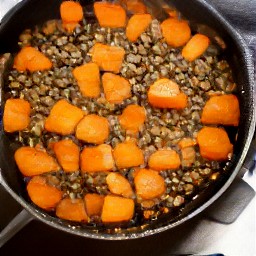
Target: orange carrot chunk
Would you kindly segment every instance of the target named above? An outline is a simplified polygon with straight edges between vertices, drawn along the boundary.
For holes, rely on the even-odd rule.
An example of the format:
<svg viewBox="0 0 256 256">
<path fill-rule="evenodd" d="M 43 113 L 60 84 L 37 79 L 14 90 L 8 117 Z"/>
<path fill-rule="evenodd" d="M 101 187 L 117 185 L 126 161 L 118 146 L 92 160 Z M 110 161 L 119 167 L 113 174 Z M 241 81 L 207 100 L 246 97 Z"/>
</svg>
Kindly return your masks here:
<svg viewBox="0 0 256 256">
<path fill-rule="evenodd" d="M 175 47 L 180 47 L 186 44 L 189 40 L 191 35 L 191 31 L 187 21 L 174 18 L 168 18 L 161 23 L 161 27 L 163 35 L 166 41 L 170 46 Z"/>
<path fill-rule="evenodd" d="M 182 149 L 188 147 L 195 146 L 197 144 L 195 140 L 191 138 L 187 137 L 188 138 L 183 138 L 178 142 L 178 146 Z"/>
<path fill-rule="evenodd" d="M 85 210 L 84 201 L 81 199 L 74 199 L 66 198 L 62 200 L 61 201 L 57 206 L 56 209 L 56 216 L 62 219 L 79 222 L 86 222 L 88 221 L 88 217 Z"/>
<path fill-rule="evenodd" d="M 157 198 L 164 194 L 166 189 L 165 183 L 163 177 L 159 175 L 159 173 L 155 171 L 148 169 L 140 169 L 136 174 L 134 180 L 137 196 L 143 199 L 150 199 Z"/>
<path fill-rule="evenodd" d="M 61 3 L 60 8 L 60 14 L 62 21 L 62 27 L 70 33 L 77 27 L 79 22 L 83 19 L 83 9 L 79 2 L 72 1 L 65 1 Z"/>
<path fill-rule="evenodd" d="M 82 140 L 89 143 L 100 144 L 104 143 L 104 141 L 108 139 L 109 133 L 109 125 L 108 120 L 104 117 L 99 116 L 94 114 L 92 114 L 85 116 L 78 124 L 76 130 L 76 137 L 80 140 Z"/>
<path fill-rule="evenodd" d="M 72 32 L 78 24 L 83 18 L 83 11 L 82 7 L 79 2 L 71 1 L 65 1 L 61 3 L 60 9 L 60 13 L 62 21 L 62 24 L 63 28 L 69 32 Z"/>
<path fill-rule="evenodd" d="M 35 49 L 31 47 L 23 47 L 18 53 L 15 57 L 14 60 L 13 68 L 17 69 L 19 71 L 25 71 L 27 70 L 28 62 L 29 58 L 31 61 L 34 57 L 36 49 Z"/>
<path fill-rule="evenodd" d="M 150 104 L 155 107 L 162 108 L 167 108 L 182 109 L 186 107 L 187 105 L 187 96 L 182 91 L 181 93 L 177 83 L 173 81 L 166 78 L 158 79 L 155 83 L 150 86 L 148 93 L 148 99 Z"/>
<path fill-rule="evenodd" d="M 191 38 L 183 49 L 182 52 L 182 56 L 188 61 L 193 61 L 199 57 L 205 52 L 208 47 L 210 43 L 210 41 L 208 37 L 204 35 L 200 34 L 196 34 Z"/>
<path fill-rule="evenodd" d="M 71 172 L 79 170 L 79 147 L 71 140 L 62 140 L 55 143 L 54 142 L 53 149 L 59 163 L 65 172 Z"/>
<path fill-rule="evenodd" d="M 127 141 L 122 143 L 117 144 L 113 152 L 114 159 L 116 164 L 118 168 L 128 168 L 138 166 L 144 163 L 144 158 L 142 150 L 133 142 L 131 141 Z"/>
<path fill-rule="evenodd" d="M 120 2 L 122 2 L 122 4 L 124 4 L 126 8 L 125 9 L 131 13 L 136 14 L 143 14 L 147 12 L 147 8 L 143 2 L 144 1 L 138 0 L 125 0 Z"/>
<path fill-rule="evenodd" d="M 81 154 L 81 168 L 82 172 L 96 172 L 101 171 L 103 172 L 112 170 L 114 166 L 114 162 L 112 154 L 112 150 L 111 146 L 104 144 L 103 144 L 96 147 L 85 147 Z"/>
<path fill-rule="evenodd" d="M 94 63 L 88 63 L 77 67 L 73 70 L 73 74 L 75 78 L 76 79 L 80 90 L 83 96 L 86 97 L 96 98 L 99 97 L 100 93 L 100 73 L 98 65 Z"/>
<path fill-rule="evenodd" d="M 16 151 L 14 156 L 15 158 L 16 163 L 21 173 L 25 176 L 34 176 L 53 171 L 56 171 L 60 169 L 57 163 L 54 158 L 49 155 L 45 152 L 29 147 L 21 147 Z"/>
<path fill-rule="evenodd" d="M 104 73 L 103 77 L 102 75 L 102 80 L 104 92 L 106 98 L 108 102 L 115 104 L 119 104 L 123 102 L 127 98 L 131 97 L 131 86 L 129 82 L 129 81 L 122 77 L 111 73 Z"/>
<path fill-rule="evenodd" d="M 238 126 L 239 122 L 240 114 L 239 104 L 238 100 L 236 96 L 231 94 L 231 95 L 212 96 L 206 103 L 206 104 L 203 109 L 201 120 L 202 124 L 218 124 L 227 125 Z"/>
<path fill-rule="evenodd" d="M 62 191 L 61 191 L 55 187 L 48 184 L 47 185 L 47 181 L 45 177 L 38 176 L 34 176 L 29 182 L 27 186 L 27 191 L 30 198 L 32 202 L 41 208 L 47 210 L 51 210 L 55 208 L 56 206 L 60 201 L 62 197 Z"/>
<path fill-rule="evenodd" d="M 102 195 L 97 194 L 93 193 L 89 193 L 85 195 L 84 198 L 86 209 L 87 214 L 89 217 L 96 216 L 101 216 L 102 209 L 105 197 Z"/>
<path fill-rule="evenodd" d="M 151 22 L 152 20 L 152 18 L 150 14 L 134 14 L 129 20 L 126 29 L 126 35 L 129 41 L 134 42 L 136 42 L 139 37 L 147 28 Z"/>
<path fill-rule="evenodd" d="M 82 7 L 79 2 L 71 1 L 63 1 L 60 6 L 60 13 L 62 21 L 71 23 L 75 23 L 81 21 L 83 18 L 83 11 Z"/>
<path fill-rule="evenodd" d="M 68 135 L 74 133 L 75 128 L 80 120 L 82 119 L 84 115 L 82 110 L 75 106 L 74 106 L 66 101 L 66 100 L 62 99 L 57 102 L 53 107 L 50 112 L 50 114 L 47 118 L 45 122 L 45 130 L 50 131 L 48 132 L 53 132 L 64 135 Z"/>
<path fill-rule="evenodd" d="M 94 11 L 99 23 L 101 27 L 107 27 L 114 28 L 125 27 L 126 23 L 126 13 L 124 9 L 119 5 L 106 2 L 95 2 L 94 5 Z"/>
<path fill-rule="evenodd" d="M 92 57 L 92 61 L 98 65 L 103 71 L 107 71 L 117 73 L 121 72 L 120 71 L 125 53 L 125 50 L 121 47 L 112 46 L 106 45 L 100 43 L 96 43 L 92 48 L 91 51 Z"/>
<path fill-rule="evenodd" d="M 123 112 L 119 117 L 119 121 L 122 128 L 128 131 L 133 133 L 137 133 L 144 123 L 146 119 L 146 112 L 144 108 L 138 105 L 128 105 L 123 111 Z"/>
<path fill-rule="evenodd" d="M 197 136 L 197 141 L 199 145 L 200 151 L 201 156 L 209 160 L 214 160 L 218 161 L 227 160 L 232 153 L 233 151 L 233 146 L 230 142 L 228 135 L 224 129 L 212 127 L 203 127 L 199 132 Z"/>
<path fill-rule="evenodd" d="M 131 199 L 125 198 L 109 195 L 108 194 L 105 198 L 103 206 L 101 218 L 103 223 L 107 223 L 120 222 L 128 221 L 132 219 L 134 212 L 134 201 Z"/>
<path fill-rule="evenodd" d="M 171 169 L 175 169 L 179 168 L 180 164 L 180 159 L 178 153 L 175 151 L 170 149 L 168 150 L 159 150 L 153 153 L 149 158 L 149 160 L 148 164 L 150 168 L 154 170 L 161 171 Z"/>
<path fill-rule="evenodd" d="M 112 173 L 109 173 L 106 179 L 106 182 L 110 191 L 114 194 L 129 198 L 132 198 L 134 194 L 131 186 L 128 180 L 120 174 L 118 173 L 110 172 Z"/>
<path fill-rule="evenodd" d="M 25 100 L 21 99 L 8 99 L 5 104 L 3 119 L 4 130 L 7 132 L 13 132 L 20 131 L 28 127 L 28 126 L 30 122 L 30 114 L 31 110 L 30 103 Z"/>
<path fill-rule="evenodd" d="M 51 69 L 52 65 L 52 62 L 42 53 L 33 47 L 27 46 L 28 47 L 23 47 L 14 59 L 14 68 L 18 70 L 19 71 L 23 71 L 28 70 L 31 72 L 37 71 L 41 71 Z"/>
</svg>

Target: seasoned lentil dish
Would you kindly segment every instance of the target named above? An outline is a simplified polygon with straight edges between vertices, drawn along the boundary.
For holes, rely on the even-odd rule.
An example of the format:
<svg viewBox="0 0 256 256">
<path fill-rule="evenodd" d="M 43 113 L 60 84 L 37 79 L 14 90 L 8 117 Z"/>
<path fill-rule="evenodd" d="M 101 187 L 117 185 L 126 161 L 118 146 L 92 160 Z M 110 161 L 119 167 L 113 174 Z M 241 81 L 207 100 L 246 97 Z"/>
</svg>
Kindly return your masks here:
<svg viewBox="0 0 256 256">
<path fill-rule="evenodd" d="M 231 70 L 215 40 L 191 30 L 187 21 L 181 18 L 175 10 L 166 9 L 167 19 L 158 21 L 141 1 L 126 0 L 118 4 L 97 1 L 94 6 L 95 19 L 86 17 L 86 7 L 82 7 L 78 2 L 64 1 L 60 8 L 61 20 L 52 20 L 32 30 L 28 29 L 21 34 L 19 44 L 21 49 L 14 57 L 14 64 L 8 76 L 3 122 L 5 132 L 20 145 L 14 156 L 19 170 L 23 175 L 29 197 L 33 204 L 58 217 L 66 220 L 97 225 L 113 223 L 117 226 L 122 223 L 134 226 L 156 220 L 160 216 L 179 210 L 225 171 L 225 165 L 231 159 L 234 141 L 226 131 L 227 126 L 237 127 L 239 122 L 239 104 L 234 92 L 236 86 L 233 80 Z"/>
</svg>

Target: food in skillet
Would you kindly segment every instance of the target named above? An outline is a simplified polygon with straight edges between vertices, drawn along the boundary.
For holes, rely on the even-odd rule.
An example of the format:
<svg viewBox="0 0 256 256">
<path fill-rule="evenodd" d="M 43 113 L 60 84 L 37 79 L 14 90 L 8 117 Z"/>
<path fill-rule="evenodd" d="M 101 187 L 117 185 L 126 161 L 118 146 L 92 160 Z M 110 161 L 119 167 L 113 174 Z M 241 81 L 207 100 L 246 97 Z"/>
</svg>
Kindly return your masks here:
<svg viewBox="0 0 256 256">
<path fill-rule="evenodd" d="M 227 132 L 230 126 L 236 128 L 239 122 L 239 102 L 233 91 L 235 87 L 230 68 L 226 60 L 219 57 L 219 48 L 206 36 L 190 30 L 189 22 L 179 17 L 175 11 L 167 10 L 167 18 L 160 21 L 147 12 L 147 8 L 142 1 L 127 0 L 117 4 L 105 2 L 95 2 L 94 9 L 96 20 L 88 21 L 83 16 L 83 8 L 78 2 L 64 1 L 60 7 L 61 21 L 50 21 L 34 30 L 26 30 L 20 37 L 21 50 L 15 55 L 13 68 L 9 73 L 3 121 L 5 130 L 12 139 L 20 143 L 20 147 L 14 154 L 17 165 L 27 184 L 28 195 L 34 204 L 62 219 L 96 225 L 113 223 L 117 226 L 121 223 L 125 223 L 129 226 L 141 225 L 154 220 L 163 215 L 179 210 L 225 171 L 225 166 L 232 156 L 235 139 Z"/>
</svg>

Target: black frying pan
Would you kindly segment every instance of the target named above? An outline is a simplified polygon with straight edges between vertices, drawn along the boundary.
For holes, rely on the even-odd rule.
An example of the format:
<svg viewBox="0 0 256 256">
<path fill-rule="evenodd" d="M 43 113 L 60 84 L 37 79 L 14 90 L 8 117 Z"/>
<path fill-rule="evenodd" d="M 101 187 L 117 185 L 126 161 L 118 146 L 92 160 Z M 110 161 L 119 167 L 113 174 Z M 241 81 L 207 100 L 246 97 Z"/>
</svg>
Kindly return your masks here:
<svg viewBox="0 0 256 256">
<path fill-rule="evenodd" d="M 241 118 L 238 133 L 237 143 L 235 145 L 233 157 L 228 167 L 228 171 L 224 173 L 218 181 L 211 185 L 185 207 L 182 212 L 171 216 L 167 216 L 158 220 L 145 229 L 140 227 L 130 230 L 125 229 L 118 233 L 111 229 L 107 230 L 88 227 L 73 226 L 66 222 L 53 217 L 28 203 L 24 184 L 21 175 L 16 166 L 13 157 L 13 152 L 14 148 L 12 144 L 2 131 L 0 135 L 0 147 L 1 151 L 0 160 L 0 181 L 5 188 L 31 215 L 45 223 L 58 229 L 64 231 L 81 236 L 100 239 L 118 240 L 127 239 L 138 238 L 157 233 L 177 226 L 198 214 L 214 202 L 230 185 L 237 176 L 242 166 L 249 149 L 253 136 L 255 128 L 255 103 L 254 70 L 253 65 L 248 48 L 243 39 L 218 12 L 203 0 L 182 0 L 171 0 L 166 2 L 174 6 L 189 20 L 195 29 L 207 32 L 221 37 L 227 46 L 225 54 L 233 70 L 235 80 L 238 85 L 238 95 L 240 100 Z M 17 43 L 19 34 L 25 29 L 44 22 L 50 19 L 59 18 L 59 7 L 61 0 L 25 0 L 19 4 L 4 18 L 0 27 L 0 53 L 10 52 L 14 52 L 18 50 Z M 161 6 L 158 1 L 144 1 L 157 13 Z M 27 214 L 23 212 L 19 217 L 24 223 L 18 223 L 18 227 L 26 223 L 29 219 Z M 83 0 L 81 5 L 91 4 L 91 1 Z"/>
</svg>

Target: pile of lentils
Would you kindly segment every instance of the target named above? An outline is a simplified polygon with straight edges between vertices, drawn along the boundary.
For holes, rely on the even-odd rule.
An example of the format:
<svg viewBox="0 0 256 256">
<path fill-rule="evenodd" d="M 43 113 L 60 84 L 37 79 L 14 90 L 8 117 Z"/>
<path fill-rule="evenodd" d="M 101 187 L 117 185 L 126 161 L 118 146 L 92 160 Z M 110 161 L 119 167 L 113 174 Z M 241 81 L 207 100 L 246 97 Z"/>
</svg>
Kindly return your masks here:
<svg viewBox="0 0 256 256">
<path fill-rule="evenodd" d="M 220 49 L 217 45 L 211 44 L 203 55 L 191 63 L 183 59 L 180 49 L 174 49 L 167 45 L 162 35 L 159 21 L 155 19 L 148 28 L 135 43 L 129 42 L 125 34 L 125 28 L 117 29 L 103 28 L 95 21 L 90 23 L 85 20 L 72 34 L 68 34 L 61 28 L 60 21 L 55 20 L 49 21 L 41 27 L 36 27 L 33 31 L 29 29 L 24 31 L 20 36 L 19 46 L 30 45 L 38 49 L 48 57 L 53 63 L 53 68 L 49 70 L 30 73 L 11 70 L 9 74 L 7 83 L 8 87 L 5 94 L 5 98 L 21 98 L 30 102 L 32 109 L 30 126 L 25 130 L 18 133 L 14 140 L 22 144 L 33 147 L 38 144 L 47 149 L 49 154 L 54 154 L 49 148 L 49 143 L 58 141 L 67 138 L 71 139 L 83 149 L 84 143 L 77 140 L 74 135 L 62 136 L 44 131 L 44 122 L 54 104 L 61 99 L 65 99 L 85 112 L 105 117 L 110 121 L 110 136 L 105 143 L 110 145 L 114 148 L 118 143 L 125 141 L 126 137 L 125 131 L 121 128 L 117 117 L 127 105 L 137 104 L 145 108 L 147 116 L 144 126 L 140 130 L 139 135 L 138 146 L 143 150 L 146 164 L 149 155 L 161 148 L 168 147 L 173 149 L 180 153 L 177 143 L 184 137 L 196 138 L 197 132 L 201 129 L 200 116 L 207 99 L 212 95 L 220 95 L 234 90 L 235 86 L 232 77 L 231 70 L 226 60 L 219 59 Z M 71 71 L 77 66 L 91 62 L 90 50 L 96 42 L 124 48 L 126 52 L 120 74 L 130 81 L 132 96 L 121 104 L 111 104 L 105 100 L 103 93 L 98 99 L 83 98 Z M 151 205 L 137 204 L 135 216 L 131 222 L 136 226 L 136 219 L 140 219 L 142 223 L 155 220 L 162 214 L 180 209 L 210 183 L 215 181 L 224 169 L 217 161 L 207 161 L 200 156 L 198 147 L 195 145 L 194 149 L 196 157 L 190 166 L 184 161 L 179 169 L 160 172 L 165 181 L 167 189 L 165 194 Z M 110 193 L 106 183 L 106 174 L 102 172 L 83 174 L 78 170 L 72 173 L 67 173 L 63 171 L 47 174 L 49 182 L 61 189 L 69 198 L 82 198 L 85 193 L 92 192 L 105 195 Z M 184 110 L 166 109 L 158 109 L 150 106 L 147 100 L 147 90 L 158 78 L 168 78 L 174 80 L 188 97 L 188 105 Z M 134 168 L 119 170 L 129 181 L 134 189 L 133 176 Z M 93 218 L 90 222 L 98 222 Z"/>
</svg>

